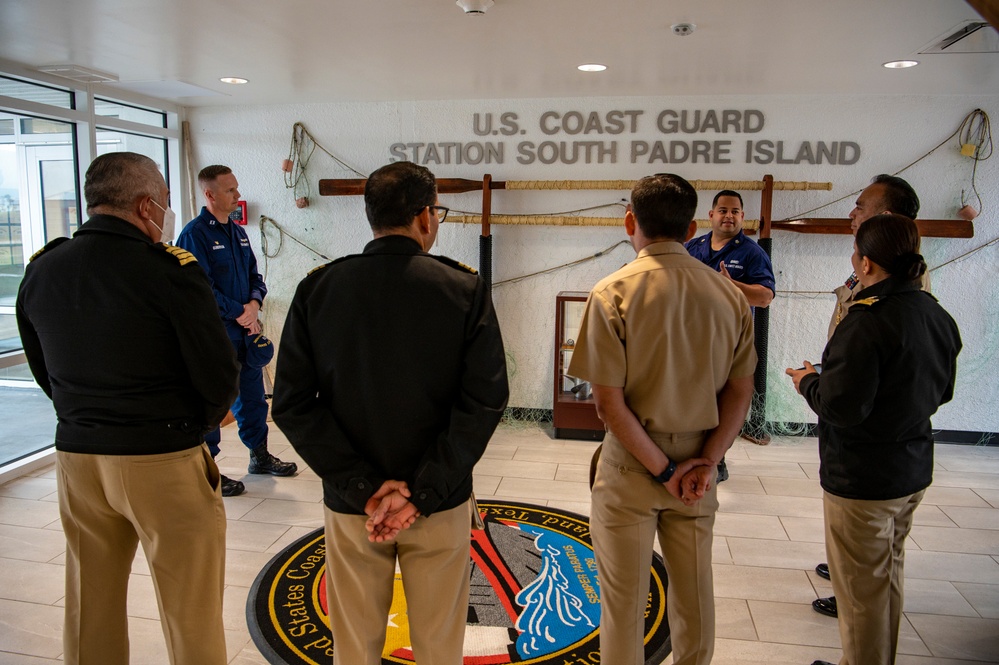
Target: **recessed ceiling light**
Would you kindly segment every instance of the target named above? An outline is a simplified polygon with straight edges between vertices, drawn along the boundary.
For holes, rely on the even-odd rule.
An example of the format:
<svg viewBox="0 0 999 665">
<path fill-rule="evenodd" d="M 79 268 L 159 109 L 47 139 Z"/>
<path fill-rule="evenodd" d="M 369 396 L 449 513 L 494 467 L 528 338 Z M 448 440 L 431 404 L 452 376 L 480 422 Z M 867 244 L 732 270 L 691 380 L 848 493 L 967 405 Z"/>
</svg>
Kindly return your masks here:
<svg viewBox="0 0 999 665">
<path fill-rule="evenodd" d="M 586 72 L 598 72 L 603 71 L 607 69 L 606 65 L 594 63 L 587 64 L 582 64 L 577 67 L 578 70 Z"/>
<path fill-rule="evenodd" d="M 219 80 L 224 83 L 237 85 L 249 83 L 247 79 L 238 77 L 223 77 Z"/>
<path fill-rule="evenodd" d="M 886 68 L 899 69 L 913 67 L 919 65 L 918 61 L 910 60 L 900 60 L 896 61 L 885 62 L 882 66 Z"/>
</svg>

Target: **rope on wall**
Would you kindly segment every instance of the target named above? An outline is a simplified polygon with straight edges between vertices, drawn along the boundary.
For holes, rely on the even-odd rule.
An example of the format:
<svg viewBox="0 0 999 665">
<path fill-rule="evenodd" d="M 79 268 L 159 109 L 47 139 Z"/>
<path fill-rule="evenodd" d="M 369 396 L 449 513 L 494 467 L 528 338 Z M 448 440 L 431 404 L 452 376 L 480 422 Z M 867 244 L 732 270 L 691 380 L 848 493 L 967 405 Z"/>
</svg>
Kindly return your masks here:
<svg viewBox="0 0 999 665">
<path fill-rule="evenodd" d="M 609 253 L 618 247 L 626 245 L 630 246 L 630 241 L 626 240 L 622 240 L 594 254 L 569 262 L 556 266 L 531 273 L 493 283 L 493 287 L 514 283 L 533 277 L 561 270 L 579 265 L 599 258 Z"/>
<path fill-rule="evenodd" d="M 543 181 L 505 181 L 505 190 L 632 190 L 637 180 L 545 180 Z M 693 180 L 689 183 L 697 190 L 714 190 L 731 189 L 751 191 L 764 189 L 763 181 Z M 808 182 L 774 181 L 774 190 L 796 191 L 815 190 L 832 190 L 832 182 Z"/>
<path fill-rule="evenodd" d="M 569 216 L 556 216 L 540 214 L 506 215 L 494 215 L 490 215 L 490 224 L 517 226 L 593 226 L 616 227 L 622 225 L 622 217 L 591 217 Z M 469 225 L 477 225 L 481 223 L 481 215 L 480 214 L 448 215 L 447 223 L 451 222 Z M 759 228 L 759 220 L 744 220 L 744 229 L 754 231 Z M 710 220 L 696 220 L 699 228 L 707 228 L 711 226 Z"/>
<path fill-rule="evenodd" d="M 293 126 L 292 138 L 288 157 L 282 166 L 285 173 L 285 187 L 293 190 L 293 197 L 298 201 L 306 200 L 304 204 L 299 203 L 299 207 L 306 207 L 311 191 L 311 186 L 306 176 L 307 167 L 314 153 L 317 148 L 326 154 L 345 170 L 364 178 L 366 175 L 348 164 L 318 142 L 311 133 L 307 130 L 302 122 L 296 122 Z"/>
<path fill-rule="evenodd" d="M 961 154 L 971 158 L 973 162 L 970 184 L 971 190 L 978 202 L 978 215 L 983 212 L 983 202 L 978 192 L 976 183 L 977 167 L 979 162 L 989 159 L 993 153 L 993 142 L 989 117 L 983 110 L 977 109 L 967 116 L 958 131 L 958 140 L 961 147 Z M 962 207 L 969 204 L 962 189 L 961 203 Z"/>
<path fill-rule="evenodd" d="M 988 115 L 980 109 L 975 109 L 965 117 L 958 129 L 953 132 L 934 147 L 910 163 L 890 175 L 899 175 L 922 161 L 944 146 L 953 139 L 959 136 L 966 127 L 970 129 L 970 121 L 977 117 L 984 117 L 985 127 L 988 127 Z M 855 196 L 862 192 L 862 188 L 814 208 L 793 215 L 777 221 L 787 221 L 809 217 L 813 213 Z M 979 160 L 987 159 L 992 154 L 991 132 L 989 128 L 988 133 L 988 143 L 989 149 L 987 157 L 976 159 L 976 168 Z M 775 181 L 775 190 L 777 184 Z"/>
</svg>

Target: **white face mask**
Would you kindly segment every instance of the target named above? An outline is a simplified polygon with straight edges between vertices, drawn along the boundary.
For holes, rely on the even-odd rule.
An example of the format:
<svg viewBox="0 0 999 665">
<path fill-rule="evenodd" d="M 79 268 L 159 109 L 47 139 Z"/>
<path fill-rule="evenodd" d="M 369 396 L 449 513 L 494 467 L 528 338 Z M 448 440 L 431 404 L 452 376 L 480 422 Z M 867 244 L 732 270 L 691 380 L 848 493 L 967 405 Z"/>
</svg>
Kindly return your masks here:
<svg viewBox="0 0 999 665">
<path fill-rule="evenodd" d="M 164 226 L 160 227 L 150 220 L 161 232 L 161 237 L 160 242 L 168 243 L 172 243 L 175 236 L 176 214 L 171 208 L 164 208 L 158 204 L 154 199 L 149 199 L 164 212 L 163 225 Z"/>
</svg>

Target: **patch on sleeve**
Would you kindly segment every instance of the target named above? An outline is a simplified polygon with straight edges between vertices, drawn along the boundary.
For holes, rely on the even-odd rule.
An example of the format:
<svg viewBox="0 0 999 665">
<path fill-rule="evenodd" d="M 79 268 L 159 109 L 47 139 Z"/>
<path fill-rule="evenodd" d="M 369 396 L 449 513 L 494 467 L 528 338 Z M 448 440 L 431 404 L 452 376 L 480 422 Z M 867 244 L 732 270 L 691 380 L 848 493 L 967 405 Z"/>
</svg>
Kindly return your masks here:
<svg viewBox="0 0 999 665">
<path fill-rule="evenodd" d="M 160 248 L 177 259 L 181 266 L 186 265 L 189 263 L 197 263 L 196 257 L 187 250 L 177 246 L 169 245 L 162 243 L 158 243 L 156 247 Z"/>
<path fill-rule="evenodd" d="M 60 237 L 53 240 L 34 253 L 30 258 L 29 262 L 34 260 L 50 250 L 71 239 L 68 237 Z"/>
</svg>

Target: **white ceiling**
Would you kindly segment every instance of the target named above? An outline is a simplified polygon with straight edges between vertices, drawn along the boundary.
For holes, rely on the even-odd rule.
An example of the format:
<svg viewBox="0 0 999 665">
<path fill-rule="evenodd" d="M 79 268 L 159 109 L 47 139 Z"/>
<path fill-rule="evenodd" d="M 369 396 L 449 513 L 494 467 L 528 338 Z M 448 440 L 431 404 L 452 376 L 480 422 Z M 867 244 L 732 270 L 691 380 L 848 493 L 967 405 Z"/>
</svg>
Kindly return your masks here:
<svg viewBox="0 0 999 665">
<path fill-rule="evenodd" d="M 69 63 L 116 74 L 122 86 L 190 106 L 289 102 L 729 94 L 931 94 L 996 93 L 999 89 L 999 53 L 918 55 L 925 48 L 966 20 L 982 20 L 964 0 L 500 0 L 483 16 L 466 16 L 453 0 L 1 0 L 0 5 L 0 57 L 31 67 Z M 922 64 L 908 70 L 887 70 L 882 62 L 913 58 Z M 697 31 L 685 38 L 672 35 L 671 23 L 694 22 Z M 575 67 L 587 61 L 607 64 L 603 73 L 581 73 Z M 251 83 L 237 87 L 218 82 L 221 76 L 243 76 Z"/>
</svg>

